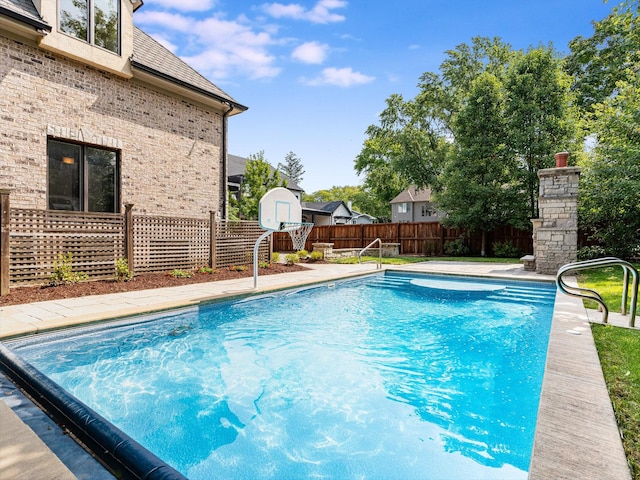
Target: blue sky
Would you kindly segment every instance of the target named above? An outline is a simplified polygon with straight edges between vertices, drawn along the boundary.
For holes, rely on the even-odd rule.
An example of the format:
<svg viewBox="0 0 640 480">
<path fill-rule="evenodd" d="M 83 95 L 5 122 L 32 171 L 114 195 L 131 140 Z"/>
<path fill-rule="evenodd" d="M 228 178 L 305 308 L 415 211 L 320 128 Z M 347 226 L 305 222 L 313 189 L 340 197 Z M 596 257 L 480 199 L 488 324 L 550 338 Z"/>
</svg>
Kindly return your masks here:
<svg viewBox="0 0 640 480">
<path fill-rule="evenodd" d="M 357 185 L 361 183 L 353 168 L 355 158 L 361 150 L 367 127 L 376 122 L 388 96 L 397 92 L 408 99 L 416 96 L 419 76 L 426 71 L 436 72 L 447 51 L 478 36 L 499 37 L 517 50 L 551 42 L 561 52 L 568 52 L 568 42 L 578 35 L 591 36 L 592 21 L 604 18 L 617 2 L 604 3 L 600 0 L 364 0 L 318 0 L 275 3 L 239 0 L 147 0 L 134 18 L 136 24 L 249 109 L 229 120 L 229 152 L 243 157 L 264 150 L 266 159 L 275 167 L 291 151 L 301 158 L 305 171 L 301 185 L 309 193 L 334 186 Z"/>
</svg>

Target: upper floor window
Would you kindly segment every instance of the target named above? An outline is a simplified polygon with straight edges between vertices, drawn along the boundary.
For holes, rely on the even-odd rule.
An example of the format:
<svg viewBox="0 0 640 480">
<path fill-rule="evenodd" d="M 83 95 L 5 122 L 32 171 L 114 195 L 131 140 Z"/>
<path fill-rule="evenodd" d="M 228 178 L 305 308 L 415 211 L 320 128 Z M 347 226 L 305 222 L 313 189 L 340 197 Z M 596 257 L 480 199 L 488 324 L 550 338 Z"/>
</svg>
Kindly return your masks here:
<svg viewBox="0 0 640 480">
<path fill-rule="evenodd" d="M 408 203 L 399 203 L 398 206 L 398 213 L 407 213 L 409 209 L 408 207 Z"/>
<path fill-rule="evenodd" d="M 433 212 L 426 206 L 428 205 L 422 205 L 421 210 L 421 216 L 424 217 L 428 217 L 433 216 Z"/>
<path fill-rule="evenodd" d="M 114 151 L 91 146 L 49 139 L 48 144 L 48 209 L 53 210 L 62 210 L 115 213 L 119 212 L 118 188 L 118 154 Z"/>
<path fill-rule="evenodd" d="M 120 21 L 119 0 L 59 0 L 59 28 L 63 32 L 92 44 L 106 49 L 119 54 L 120 46 Z"/>
</svg>

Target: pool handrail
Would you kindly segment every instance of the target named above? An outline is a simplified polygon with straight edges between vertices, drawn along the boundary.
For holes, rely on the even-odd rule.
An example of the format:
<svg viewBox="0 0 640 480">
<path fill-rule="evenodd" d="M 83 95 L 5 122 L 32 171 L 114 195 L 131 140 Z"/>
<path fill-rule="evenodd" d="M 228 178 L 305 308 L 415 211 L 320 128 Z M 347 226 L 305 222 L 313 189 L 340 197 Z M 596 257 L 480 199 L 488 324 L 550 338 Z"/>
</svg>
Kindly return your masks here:
<svg viewBox="0 0 640 480">
<path fill-rule="evenodd" d="M 379 246 L 378 250 L 379 256 L 376 268 L 381 269 L 382 268 L 382 264 L 381 260 L 382 256 L 382 242 L 380 238 L 377 238 L 374 240 L 360 251 L 357 256 L 358 258 L 358 263 L 362 265 L 361 256 L 364 252 L 370 248 L 377 242 Z"/>
<path fill-rule="evenodd" d="M 608 319 L 608 307 L 598 292 L 592 289 L 567 285 L 562 278 L 564 274 L 581 270 L 604 267 L 615 266 L 621 266 L 623 269 L 623 284 L 621 314 L 626 315 L 626 306 L 628 298 L 629 274 L 633 279 L 630 305 L 629 320 L 629 326 L 633 328 L 635 325 L 635 318 L 637 309 L 638 295 L 638 288 L 639 274 L 635 267 L 630 263 L 615 257 L 606 257 L 597 259 L 575 262 L 564 265 L 558 271 L 556 278 L 556 283 L 560 291 L 570 296 L 578 297 L 593 300 L 601 306 L 603 311 L 602 323 L 607 323 Z"/>
</svg>

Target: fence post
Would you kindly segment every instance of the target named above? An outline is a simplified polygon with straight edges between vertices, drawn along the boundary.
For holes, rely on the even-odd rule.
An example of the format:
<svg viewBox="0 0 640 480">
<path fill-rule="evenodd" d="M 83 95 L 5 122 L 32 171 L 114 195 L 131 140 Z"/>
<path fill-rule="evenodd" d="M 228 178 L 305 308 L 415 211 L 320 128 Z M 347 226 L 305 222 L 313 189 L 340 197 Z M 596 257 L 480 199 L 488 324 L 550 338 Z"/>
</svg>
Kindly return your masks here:
<svg viewBox="0 0 640 480">
<path fill-rule="evenodd" d="M 127 259 L 129 272 L 134 273 L 134 234 L 132 210 L 134 204 L 129 203 L 125 205 L 125 254 Z"/>
<path fill-rule="evenodd" d="M 9 274 L 10 264 L 10 197 L 10 189 L 0 189 L 0 275 L 0 296 L 4 296 L 9 294 L 9 282 L 10 278 Z"/>
<path fill-rule="evenodd" d="M 210 268 L 215 269 L 216 267 L 216 246 L 217 234 L 216 211 L 210 211 L 210 243 L 209 266 Z"/>
</svg>

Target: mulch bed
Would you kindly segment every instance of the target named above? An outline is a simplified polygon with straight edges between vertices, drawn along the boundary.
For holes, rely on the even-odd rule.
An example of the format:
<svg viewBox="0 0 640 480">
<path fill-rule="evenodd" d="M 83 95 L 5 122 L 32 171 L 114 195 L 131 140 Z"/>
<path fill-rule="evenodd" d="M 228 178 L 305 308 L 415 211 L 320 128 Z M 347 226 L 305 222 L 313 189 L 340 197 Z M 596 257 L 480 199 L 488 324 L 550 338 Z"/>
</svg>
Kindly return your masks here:
<svg viewBox="0 0 640 480">
<path fill-rule="evenodd" d="M 0 297 L 0 306 L 5 306 L 68 298 L 73 298 L 91 295 L 105 294 L 176 286 L 207 282 L 253 277 L 253 269 L 251 265 L 244 271 L 233 271 L 226 268 L 216 269 L 214 273 L 208 274 L 195 272 L 190 278 L 176 278 L 167 273 L 142 274 L 127 282 L 118 282 L 114 280 L 107 280 L 91 281 L 67 285 L 51 286 L 31 286 L 11 288 L 9 295 Z M 259 268 L 259 276 L 307 270 L 302 264 L 289 265 L 279 264 L 271 264 L 269 268 Z"/>
</svg>

